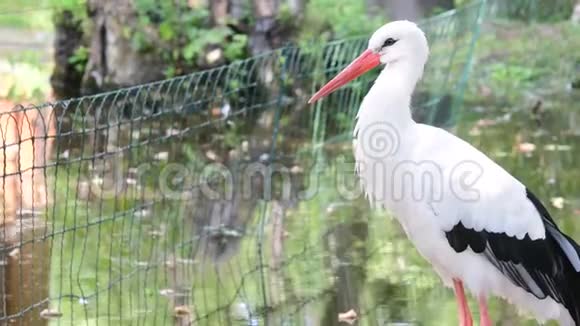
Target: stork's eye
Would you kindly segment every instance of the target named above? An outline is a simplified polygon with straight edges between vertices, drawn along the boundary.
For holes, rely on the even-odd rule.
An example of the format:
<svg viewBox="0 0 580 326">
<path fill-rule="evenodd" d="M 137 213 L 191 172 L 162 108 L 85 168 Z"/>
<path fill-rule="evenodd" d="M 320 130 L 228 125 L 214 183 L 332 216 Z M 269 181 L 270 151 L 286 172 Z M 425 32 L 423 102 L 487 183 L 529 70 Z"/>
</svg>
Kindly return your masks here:
<svg viewBox="0 0 580 326">
<path fill-rule="evenodd" d="M 399 40 L 396 40 L 392 38 L 388 38 L 383 44 L 383 47 L 388 47 L 393 45 Z"/>
</svg>

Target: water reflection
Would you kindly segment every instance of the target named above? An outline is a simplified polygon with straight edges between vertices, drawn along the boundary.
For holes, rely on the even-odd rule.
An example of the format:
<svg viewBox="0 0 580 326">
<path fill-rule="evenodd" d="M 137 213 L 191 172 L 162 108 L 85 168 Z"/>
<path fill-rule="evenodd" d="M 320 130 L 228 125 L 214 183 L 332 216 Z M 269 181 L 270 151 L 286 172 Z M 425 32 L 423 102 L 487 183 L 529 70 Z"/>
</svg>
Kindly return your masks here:
<svg viewBox="0 0 580 326">
<path fill-rule="evenodd" d="M 49 241 L 36 241 L 37 236 L 46 232 L 46 225 L 42 218 L 25 216 L 19 216 L 18 223 L 3 228 L 3 239 L 0 250 L 0 301 L 2 305 L 2 311 L 0 318 L 6 318 L 8 324 L 37 326 L 48 325 L 47 318 L 41 317 L 48 307 L 49 281 L 49 272 L 50 260 L 48 255 L 49 251 Z"/>
</svg>

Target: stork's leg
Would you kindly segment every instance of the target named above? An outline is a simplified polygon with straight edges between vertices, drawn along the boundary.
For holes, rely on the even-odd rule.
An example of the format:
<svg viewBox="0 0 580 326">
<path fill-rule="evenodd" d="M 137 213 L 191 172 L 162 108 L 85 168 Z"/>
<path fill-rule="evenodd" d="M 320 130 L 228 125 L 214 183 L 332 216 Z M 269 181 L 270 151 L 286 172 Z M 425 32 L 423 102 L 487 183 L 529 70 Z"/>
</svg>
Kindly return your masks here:
<svg viewBox="0 0 580 326">
<path fill-rule="evenodd" d="M 472 326 L 473 322 L 472 323 L 472 318 L 464 291 L 463 285 L 461 281 L 457 279 L 453 279 L 455 296 L 456 296 L 459 312 L 460 326 Z"/>
<path fill-rule="evenodd" d="M 492 324 L 489 315 L 485 296 L 479 296 L 478 301 L 479 305 L 480 317 L 480 326 L 491 326 Z"/>
</svg>

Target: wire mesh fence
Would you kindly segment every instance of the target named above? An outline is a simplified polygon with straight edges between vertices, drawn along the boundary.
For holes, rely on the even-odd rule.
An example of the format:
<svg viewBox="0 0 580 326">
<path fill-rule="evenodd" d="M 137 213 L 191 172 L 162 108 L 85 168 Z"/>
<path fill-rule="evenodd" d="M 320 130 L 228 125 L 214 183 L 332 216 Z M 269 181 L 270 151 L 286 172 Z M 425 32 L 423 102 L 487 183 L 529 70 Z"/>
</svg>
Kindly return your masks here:
<svg viewBox="0 0 580 326">
<path fill-rule="evenodd" d="M 553 1 L 545 0 L 517 0 L 513 1 L 491 0 L 489 2 L 490 12 L 495 18 L 515 19 L 527 22 L 557 21 L 569 19 L 572 13 L 576 1 L 572 0 L 557 0 Z"/>
<path fill-rule="evenodd" d="M 411 250 L 400 230 L 383 217 L 374 217 L 354 182 L 350 136 L 357 108 L 375 74 L 367 75 L 311 107 L 306 104 L 308 96 L 365 48 L 367 38 L 356 38 L 307 47 L 286 47 L 254 58 L 204 72 L 102 94 L 32 107 L 20 107 L 0 113 L 0 128 L 2 132 L 2 222 L 1 273 L 2 323 L 25 325 L 111 325 L 336 324 L 338 315 L 353 308 L 366 324 L 417 318 L 414 306 L 418 300 L 438 295 L 434 277 L 421 271 L 421 259 L 412 255 L 402 259 L 398 253 Z M 459 117 L 461 102 L 485 1 L 476 2 L 425 21 L 420 25 L 427 34 L 432 48 L 431 60 L 414 100 L 416 120 L 450 128 Z M 414 282 L 412 292 L 397 284 Z M 385 296 L 396 297 L 395 304 L 385 304 Z"/>
</svg>

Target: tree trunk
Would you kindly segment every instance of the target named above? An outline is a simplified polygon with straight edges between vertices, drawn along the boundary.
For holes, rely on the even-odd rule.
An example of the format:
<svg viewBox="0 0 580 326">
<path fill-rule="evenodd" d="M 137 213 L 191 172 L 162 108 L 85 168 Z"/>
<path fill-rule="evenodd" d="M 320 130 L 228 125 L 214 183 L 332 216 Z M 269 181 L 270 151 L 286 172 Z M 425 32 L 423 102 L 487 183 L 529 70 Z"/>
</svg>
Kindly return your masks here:
<svg viewBox="0 0 580 326">
<path fill-rule="evenodd" d="M 334 218 L 343 222 L 333 226 L 331 230 L 324 236 L 324 246 L 328 254 L 327 263 L 333 271 L 334 281 L 334 292 L 328 298 L 321 325 L 332 325 L 337 324 L 339 314 L 352 310 L 360 314 L 362 306 L 361 301 L 363 286 L 366 280 L 366 273 L 365 268 L 367 256 L 366 247 L 368 236 L 368 224 L 364 216 L 365 211 L 355 203 L 351 204 L 335 203 L 327 206 L 327 212 Z"/>
<path fill-rule="evenodd" d="M 256 18 L 263 17 L 273 17 L 277 13 L 279 8 L 279 4 L 278 0 L 253 0 L 254 11 Z"/>
<path fill-rule="evenodd" d="M 250 51 L 253 56 L 271 50 L 272 48 L 268 39 L 269 34 L 275 28 L 275 17 L 278 12 L 278 5 L 277 0 L 253 0 L 254 17 L 256 22 L 253 30 L 251 33 L 249 40 Z"/>
<path fill-rule="evenodd" d="M 125 30 L 137 27 L 137 15 L 133 0 L 89 0 L 87 3 L 89 16 L 92 22 L 92 28 L 89 58 L 83 80 L 83 93 L 92 93 L 104 90 L 145 83 L 163 78 L 163 66 L 158 55 L 154 55 L 153 51 L 147 53 L 141 52 L 131 45 L 131 40 L 127 39 Z M 156 38 L 152 35 L 148 35 L 147 39 L 154 43 Z"/>
<path fill-rule="evenodd" d="M 300 17 L 303 16 L 306 4 L 306 0 L 287 0 L 287 3 L 291 13 L 294 16 Z"/>
<path fill-rule="evenodd" d="M 230 8 L 229 13 L 232 19 L 237 21 L 238 20 L 242 19 L 244 15 L 244 7 L 247 3 L 247 1 L 245 0 L 230 0 Z"/>
<path fill-rule="evenodd" d="M 55 28 L 54 51 L 54 59 L 55 65 L 50 81 L 55 99 L 59 100 L 77 97 L 80 95 L 80 88 L 83 72 L 76 64 L 71 62 L 70 59 L 82 44 L 83 38 L 83 33 L 81 21 L 75 17 L 71 11 L 66 10 L 56 15 L 54 21 Z"/>
<path fill-rule="evenodd" d="M 211 21 L 213 26 L 224 26 L 226 23 L 228 15 L 228 7 L 229 5 L 228 0 L 213 0 L 209 3 L 211 15 Z"/>
</svg>

